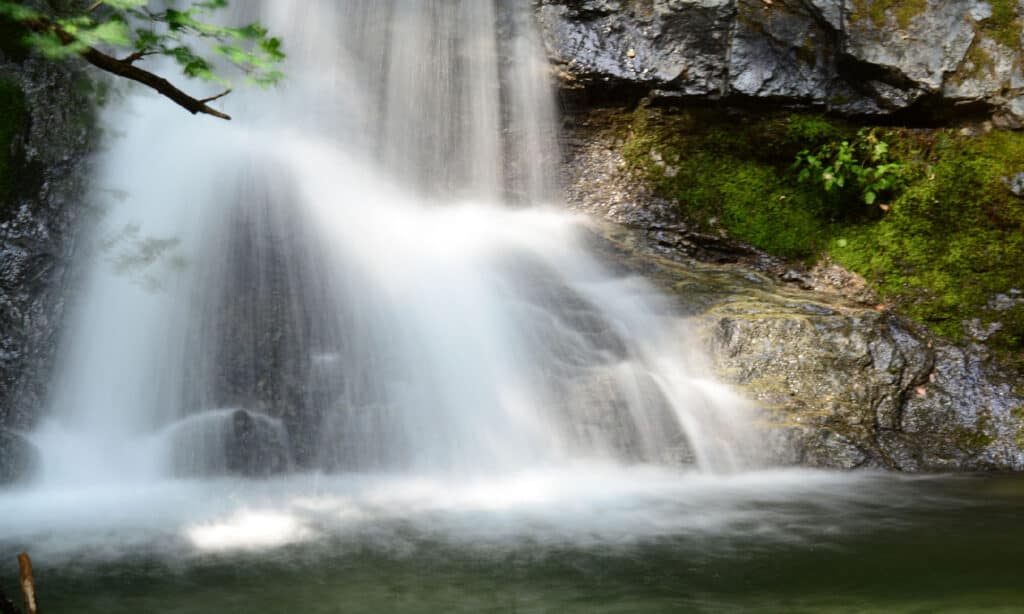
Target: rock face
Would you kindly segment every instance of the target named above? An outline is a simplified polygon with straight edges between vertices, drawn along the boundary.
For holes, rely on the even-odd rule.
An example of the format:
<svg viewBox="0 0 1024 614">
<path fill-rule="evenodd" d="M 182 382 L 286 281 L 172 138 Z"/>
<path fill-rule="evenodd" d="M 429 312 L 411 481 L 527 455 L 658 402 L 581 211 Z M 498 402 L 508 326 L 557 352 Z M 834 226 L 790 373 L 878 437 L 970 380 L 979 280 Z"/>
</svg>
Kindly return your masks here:
<svg viewBox="0 0 1024 614">
<path fill-rule="evenodd" d="M 23 98 L 24 113 L 6 113 L 0 118 L 12 137 L 5 171 L 10 189 L 0 191 L 0 428 L 27 429 L 40 412 L 54 358 L 59 325 L 62 319 L 74 247 L 70 231 L 84 209 L 81 201 L 93 124 L 91 116 L 94 103 L 82 78 L 72 67 L 37 58 L 5 56 L 0 43 L 0 82 Z"/>
<path fill-rule="evenodd" d="M 645 182 L 628 171 L 616 131 L 605 130 L 602 110 L 576 117 L 564 140 L 567 157 L 563 178 L 570 207 L 597 221 L 593 246 L 613 267 L 624 267 L 647 278 L 674 297 L 682 313 L 687 314 L 708 351 L 715 375 L 734 385 L 763 410 L 762 419 L 771 433 L 770 458 L 777 463 L 833 468 L 876 467 L 909 471 L 966 470 L 1019 470 L 1024 468 L 1024 390 L 978 345 L 957 348 L 884 309 L 858 276 L 825 262 L 809 272 L 725 238 L 691 230 L 674 205 L 657 197 Z"/>
<path fill-rule="evenodd" d="M 590 98 L 625 94 L 639 97 L 653 90 L 658 96 L 736 102 L 755 101 L 812 106 L 847 115 L 878 116 L 901 114 L 911 120 L 941 120 L 964 115 L 992 115 L 1001 126 L 1018 128 L 1024 125 L 1024 75 L 1021 52 L 1021 6 L 1010 0 L 761 0 L 539 0 L 538 9 L 550 56 L 556 65 L 564 88 Z"/>
<path fill-rule="evenodd" d="M 745 264 L 702 263 L 664 248 L 655 230 L 596 224 L 597 244 L 611 262 L 627 267 L 649 279 L 674 296 L 708 350 L 714 373 L 740 390 L 761 409 L 760 420 L 770 434 L 769 459 L 775 463 L 834 468 L 874 467 L 910 471 L 969 470 L 1019 470 L 1024 468 L 1024 394 L 999 373 L 980 348 L 958 348 L 933 337 L 901 319 L 837 296 L 805 290 L 756 271 Z"/>
</svg>

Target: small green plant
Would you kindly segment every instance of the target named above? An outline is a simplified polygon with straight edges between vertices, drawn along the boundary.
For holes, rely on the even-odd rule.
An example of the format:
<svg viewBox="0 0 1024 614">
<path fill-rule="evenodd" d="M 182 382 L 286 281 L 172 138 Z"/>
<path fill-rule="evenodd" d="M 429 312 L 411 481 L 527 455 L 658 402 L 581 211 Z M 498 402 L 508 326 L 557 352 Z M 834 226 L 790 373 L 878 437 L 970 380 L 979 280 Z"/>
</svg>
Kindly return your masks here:
<svg viewBox="0 0 1024 614">
<path fill-rule="evenodd" d="M 882 197 L 891 196 L 898 186 L 905 166 L 890 159 L 888 143 L 878 138 L 874 130 L 861 129 L 855 138 L 825 144 L 815 152 L 805 149 L 798 153 L 794 167 L 798 172 L 798 181 L 819 183 L 824 192 L 837 195 L 841 199 L 855 198 L 867 205 L 873 205 Z"/>
</svg>

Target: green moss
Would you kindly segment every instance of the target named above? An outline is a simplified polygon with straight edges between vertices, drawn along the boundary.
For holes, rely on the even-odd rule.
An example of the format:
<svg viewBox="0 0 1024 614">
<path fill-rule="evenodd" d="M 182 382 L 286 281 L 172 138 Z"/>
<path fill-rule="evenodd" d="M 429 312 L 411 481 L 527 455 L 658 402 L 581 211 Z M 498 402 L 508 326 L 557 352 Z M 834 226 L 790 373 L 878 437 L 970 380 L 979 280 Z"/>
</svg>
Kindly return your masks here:
<svg viewBox="0 0 1024 614">
<path fill-rule="evenodd" d="M 707 231 L 722 231 L 775 254 L 812 261 L 827 253 L 840 264 L 864 276 L 887 304 L 954 341 L 963 339 L 963 321 L 978 318 L 983 326 L 998 322 L 1002 327 L 988 340 L 991 347 L 1024 367 L 1024 305 L 1001 311 L 987 308 L 994 295 L 1024 288 L 1024 200 L 1011 192 L 1005 180 L 1024 170 L 1024 133 L 995 132 L 979 137 L 966 137 L 949 130 L 932 131 L 903 129 L 876 130 L 879 137 L 889 143 L 891 158 L 906 167 L 901 187 L 883 208 L 860 206 L 850 213 L 814 186 L 798 182 L 791 164 L 798 151 L 852 137 L 856 127 L 824 117 L 809 115 L 776 115 L 753 120 L 706 112 L 639 109 L 628 121 L 626 156 L 632 167 L 647 175 L 660 195 L 677 201 L 682 215 Z"/>
<path fill-rule="evenodd" d="M 996 66 L 994 58 L 975 40 L 971 45 L 958 72 L 951 77 L 956 83 L 962 83 L 971 78 L 979 78 L 988 75 L 994 74 Z"/>
<path fill-rule="evenodd" d="M 917 177 L 891 205 L 891 212 L 880 220 L 843 229 L 842 238 L 829 245 L 829 252 L 841 264 L 865 275 L 889 300 L 898 304 L 906 313 L 952 339 L 960 339 L 963 334 L 962 320 L 978 318 L 985 324 L 1000 322 L 1003 328 L 993 335 L 991 343 L 1019 358 L 1024 348 L 1024 309 L 1019 306 L 1006 311 L 991 311 L 985 307 L 993 296 L 1013 288 L 1024 289 L 1024 202 L 1009 191 L 1004 180 L 1024 168 L 1024 134 L 994 133 L 971 139 L 940 131 L 931 148 L 912 161 L 916 165 Z"/>
<path fill-rule="evenodd" d="M 723 228 L 733 236 L 780 255 L 797 258 L 811 257 L 826 245 L 832 229 L 826 204 L 811 186 L 796 184 L 786 172 L 799 149 L 837 137 L 844 133 L 838 125 L 815 116 L 774 117 L 742 127 L 714 113 L 671 113 L 641 109 L 634 118 L 632 135 L 625 152 L 628 160 L 652 179 L 661 193 L 676 200 L 685 215 L 708 232 Z"/>
<path fill-rule="evenodd" d="M 977 452 L 991 445 L 994 441 L 993 437 L 983 432 L 982 428 L 974 429 L 970 429 L 959 426 L 954 428 L 952 435 L 952 440 L 958 448 L 965 452 Z"/>
<path fill-rule="evenodd" d="M 908 28 L 915 18 L 924 12 L 928 7 L 927 0 L 853 0 L 851 10 L 851 20 L 855 23 L 864 19 L 869 19 L 876 27 L 880 28 L 886 25 L 888 16 L 891 12 L 895 16 L 897 25 L 902 29 Z"/>
<path fill-rule="evenodd" d="M 1014 441 L 1019 446 L 1024 446 L 1024 406 L 1018 406 L 1010 411 L 1010 414 L 1013 419 L 1015 424 L 1019 425 L 1014 435 Z"/>
<path fill-rule="evenodd" d="M 13 82 L 0 78 L 0 211 L 6 209 L 6 205 L 13 196 L 16 182 L 16 171 L 18 155 L 17 148 L 18 137 L 24 132 L 27 115 L 24 96 L 18 85 Z"/>
<path fill-rule="evenodd" d="M 989 0 L 992 10 L 992 16 L 981 23 L 981 30 L 1001 45 L 1014 49 L 1018 48 L 1021 43 L 1022 26 L 1016 0 Z"/>
</svg>

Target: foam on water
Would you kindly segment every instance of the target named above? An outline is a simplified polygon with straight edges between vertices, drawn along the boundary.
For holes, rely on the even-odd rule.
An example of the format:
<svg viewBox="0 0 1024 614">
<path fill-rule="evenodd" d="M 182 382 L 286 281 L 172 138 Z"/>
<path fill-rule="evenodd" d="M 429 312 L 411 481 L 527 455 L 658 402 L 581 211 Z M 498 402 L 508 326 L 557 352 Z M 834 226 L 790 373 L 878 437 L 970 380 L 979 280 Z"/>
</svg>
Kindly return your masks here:
<svg viewBox="0 0 1024 614">
<path fill-rule="evenodd" d="M 26 546 L 51 565 L 67 559 L 83 560 L 150 555 L 183 559 L 217 553 L 268 552 L 287 547 L 318 548 L 373 548 L 392 552 L 421 541 L 439 540 L 456 546 L 493 551 L 533 543 L 541 550 L 559 546 L 626 545 L 667 537 L 751 538 L 792 541 L 835 530 L 856 530 L 858 513 L 884 501 L 894 519 L 900 506 L 924 505 L 920 496 L 907 499 L 906 479 L 867 473 L 844 475 L 798 470 L 752 472 L 723 477 L 651 466 L 627 468 L 609 464 L 577 464 L 535 468 L 484 479 L 458 479 L 448 475 L 359 474 L 347 476 L 311 474 L 266 481 L 219 479 L 165 481 L 131 488 L 89 485 L 51 489 L 27 489 L 3 494 L 4 515 L 0 520 L 0 542 L 11 547 Z M 877 514 L 865 516 L 873 531 L 881 528 Z"/>
</svg>

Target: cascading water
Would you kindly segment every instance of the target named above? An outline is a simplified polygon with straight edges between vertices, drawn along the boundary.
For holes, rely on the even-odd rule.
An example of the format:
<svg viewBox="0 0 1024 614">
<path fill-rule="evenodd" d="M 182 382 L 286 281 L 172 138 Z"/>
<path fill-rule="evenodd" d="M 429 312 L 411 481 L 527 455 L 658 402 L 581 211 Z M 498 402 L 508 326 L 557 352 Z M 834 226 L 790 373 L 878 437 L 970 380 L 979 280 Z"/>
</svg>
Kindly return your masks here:
<svg viewBox="0 0 1024 614">
<path fill-rule="evenodd" d="M 171 477 L 175 470 L 201 474 L 225 470 L 246 445 L 266 454 L 267 472 L 291 466 L 336 471 L 503 471 L 585 457 L 654 462 L 695 462 L 704 469 L 731 469 L 735 460 L 734 400 L 690 375 L 684 337 L 651 306 L 653 293 L 634 280 L 612 278 L 585 253 L 569 218 L 544 207 L 512 208 L 503 203 L 550 203 L 557 158 L 553 137 L 554 112 L 527 3 L 368 1 L 265 4 L 261 17 L 293 42 L 288 84 L 283 92 L 257 92 L 239 115 L 250 120 L 235 126 L 173 117 L 158 99 L 133 101 L 143 111 L 112 145 L 105 182 L 128 194 L 127 202 L 108 213 L 104 231 L 109 243 L 93 268 L 53 397 L 53 421 L 40 435 L 47 481 Z"/>
<path fill-rule="evenodd" d="M 667 302 L 643 281 L 612 275 L 587 253 L 575 220 L 558 210 L 554 175 L 559 163 L 554 136 L 555 112 L 529 4 L 472 0 L 270 0 L 242 7 L 288 40 L 287 84 L 279 90 L 234 96 L 236 123 L 190 118 L 159 98 L 135 95 L 116 111 L 124 131 L 110 137 L 100 187 L 126 196 L 105 211 L 79 307 L 70 324 L 48 419 L 32 436 L 43 454 L 37 492 L 94 487 L 121 496 L 180 478 L 307 473 L 431 476 L 445 480 L 477 480 L 541 470 L 584 484 L 590 479 L 579 463 L 689 465 L 710 473 L 741 468 L 754 448 L 740 401 L 702 374 L 699 355 Z"/>
</svg>

